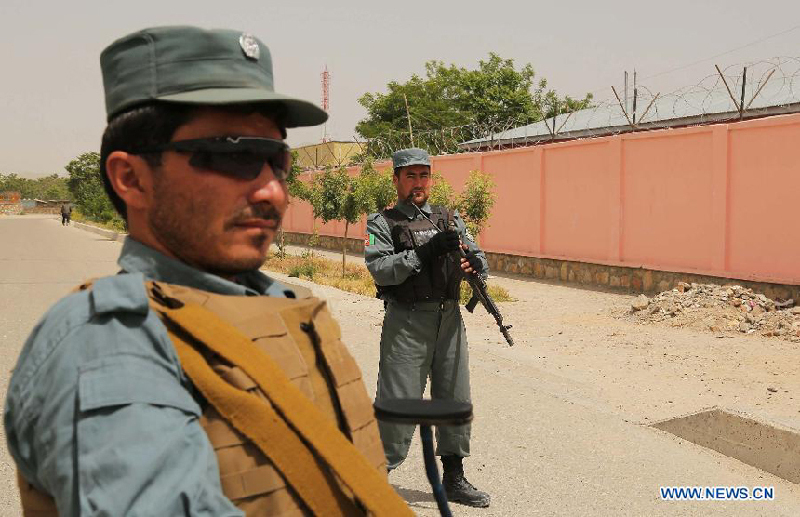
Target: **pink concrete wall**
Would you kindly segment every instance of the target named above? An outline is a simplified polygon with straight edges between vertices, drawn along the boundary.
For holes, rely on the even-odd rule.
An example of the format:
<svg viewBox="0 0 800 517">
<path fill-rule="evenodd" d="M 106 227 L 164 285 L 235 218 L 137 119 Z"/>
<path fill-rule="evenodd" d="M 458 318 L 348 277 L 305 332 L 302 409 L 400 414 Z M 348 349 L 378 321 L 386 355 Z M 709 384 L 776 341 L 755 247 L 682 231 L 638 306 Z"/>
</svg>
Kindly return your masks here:
<svg viewBox="0 0 800 517">
<path fill-rule="evenodd" d="M 531 153 L 529 149 L 519 149 L 511 151 L 484 155 L 482 164 L 475 164 L 474 169 L 480 169 L 491 174 L 495 178 L 497 200 L 487 229 L 479 236 L 480 244 L 487 249 L 502 249 L 511 254 L 534 256 L 540 252 L 540 229 L 541 218 L 539 202 L 541 195 L 541 172 L 542 154 L 540 148 Z M 505 200 L 519 199 L 521 192 L 527 197 L 528 202 L 518 203 L 510 203 Z M 497 224 L 503 225 L 501 231 Z"/>
<path fill-rule="evenodd" d="M 713 242 L 709 237 L 714 233 L 711 226 L 712 192 L 711 133 L 708 128 L 685 130 L 679 135 L 665 138 L 632 138 L 624 140 L 622 152 L 622 204 L 623 218 L 621 250 L 621 261 L 630 263 L 657 264 L 681 270 L 688 268 L 711 269 L 713 260 Z"/>
<path fill-rule="evenodd" d="M 586 260 L 608 260 L 613 219 L 611 197 L 611 172 L 608 165 L 608 142 L 589 141 L 555 146 L 543 151 L 543 172 L 541 250 L 543 254 L 555 257 L 565 258 L 581 256 Z"/>
<path fill-rule="evenodd" d="M 800 226 L 797 222 L 797 198 L 800 191 L 800 115 L 786 115 L 732 124 L 665 130 L 567 142 L 512 150 L 433 157 L 433 165 L 459 192 L 471 170 L 479 169 L 492 175 L 496 183 L 497 204 L 479 241 L 485 250 L 500 253 L 701 274 L 800 285 Z M 311 209 L 303 202 L 292 202 L 285 226 L 288 231 L 311 232 Z M 322 235 L 342 235 L 344 224 L 316 225 Z M 349 236 L 363 236 L 365 221 L 350 229 Z"/>
<path fill-rule="evenodd" d="M 729 141 L 727 202 L 728 212 L 725 268 L 740 276 L 762 279 L 791 279 L 797 282 L 800 275 L 800 226 L 798 219 L 798 198 L 800 194 L 800 121 L 787 117 L 769 124 L 767 120 L 756 121 L 746 127 L 732 127 L 728 134 Z"/>
</svg>

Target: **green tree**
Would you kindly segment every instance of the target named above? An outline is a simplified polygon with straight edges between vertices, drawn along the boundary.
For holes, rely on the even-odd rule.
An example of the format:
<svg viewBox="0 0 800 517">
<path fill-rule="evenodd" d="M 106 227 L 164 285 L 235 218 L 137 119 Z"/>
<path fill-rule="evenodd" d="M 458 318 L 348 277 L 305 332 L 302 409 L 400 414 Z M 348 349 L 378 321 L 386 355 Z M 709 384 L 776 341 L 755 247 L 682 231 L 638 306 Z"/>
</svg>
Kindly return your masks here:
<svg viewBox="0 0 800 517">
<path fill-rule="evenodd" d="M 88 218 L 103 223 L 113 222 L 120 226 L 122 223 L 104 189 L 103 182 L 100 171 L 99 156 L 98 152 L 86 152 L 72 160 L 65 168 L 69 172 L 68 188 L 79 211 Z"/>
<path fill-rule="evenodd" d="M 345 230 L 342 248 L 342 277 L 344 277 L 346 260 L 346 245 L 349 225 L 358 223 L 363 216 L 385 207 L 377 208 L 376 204 L 385 198 L 385 191 L 381 191 L 381 173 L 362 167 L 358 176 L 348 178 L 349 184 L 344 198 L 344 202 L 340 216 L 345 222 Z"/>
<path fill-rule="evenodd" d="M 310 194 L 307 185 L 299 178 L 302 171 L 297 158 L 297 151 L 292 150 L 292 165 L 287 175 L 286 180 L 288 191 L 291 197 L 309 201 L 309 196 Z"/>
<path fill-rule="evenodd" d="M 434 172 L 432 176 L 432 185 L 429 198 L 429 203 L 433 205 L 441 205 L 451 209 L 458 208 L 458 198 L 453 188 L 447 180 L 438 172 Z"/>
<path fill-rule="evenodd" d="M 62 200 L 71 199 L 71 195 L 67 187 L 67 179 L 59 176 L 56 174 L 35 179 L 23 178 L 14 173 L 6 175 L 0 174 L 0 192 L 10 191 L 19 192 L 23 199 Z"/>
<path fill-rule="evenodd" d="M 441 61 L 430 61 L 425 64 L 425 77 L 414 75 L 406 82 L 389 82 L 386 93 L 365 93 L 358 102 L 367 109 L 367 116 L 355 126 L 359 134 L 368 139 L 379 137 L 392 143 L 386 147 L 405 147 L 411 145 L 406 108 L 406 101 L 414 135 L 414 144 L 436 154 L 448 145 L 442 141 L 445 129 L 462 126 L 457 135 L 458 140 L 467 140 L 483 136 L 487 133 L 508 128 L 511 120 L 520 125 L 531 123 L 553 114 L 582 109 L 589 106 L 592 96 L 588 93 L 582 100 L 559 96 L 553 89 L 547 89 L 547 81 L 543 78 L 537 81 L 531 63 L 518 70 L 511 59 L 505 59 L 491 52 L 488 59 L 479 61 L 478 69 L 471 70 L 453 65 L 446 65 Z M 372 149 L 373 154 L 384 155 L 392 149 Z"/>
<path fill-rule="evenodd" d="M 68 188 L 67 179 L 59 176 L 56 174 L 37 179 L 37 186 L 40 190 L 44 199 L 49 200 L 71 200 L 72 196 Z"/>
<path fill-rule="evenodd" d="M 494 190 L 495 184 L 491 176 L 478 170 L 472 170 L 469 175 L 463 191 L 458 197 L 457 204 L 460 214 L 464 220 L 466 225 L 476 240 L 485 228 L 496 200 Z"/>
<path fill-rule="evenodd" d="M 332 220 L 338 220 L 342 212 L 342 208 L 344 204 L 345 193 L 349 186 L 349 179 L 346 170 L 341 169 L 335 170 L 329 166 L 322 172 L 314 175 L 308 187 L 309 191 L 309 198 L 308 200 L 312 207 L 314 218 L 318 218 L 326 223 Z"/>
<path fill-rule="evenodd" d="M 19 178 L 17 174 L 12 173 L 7 175 L 0 174 L 0 192 L 19 192 L 22 198 L 27 198 L 25 190 L 26 186 L 23 178 Z"/>
<path fill-rule="evenodd" d="M 371 200 L 371 205 L 368 209 L 368 213 L 377 212 L 382 210 L 393 204 L 397 198 L 397 193 L 393 181 L 393 173 L 391 168 L 381 171 L 375 170 L 373 161 L 371 157 L 366 157 L 361 169 L 358 182 L 362 183 L 362 188 L 368 192 Z"/>
<path fill-rule="evenodd" d="M 292 165 L 286 176 L 287 189 L 290 197 L 288 202 L 291 203 L 294 198 L 302 199 L 308 201 L 308 187 L 301 181 L 300 176 L 302 170 L 298 163 L 297 156 L 297 151 L 291 150 L 292 160 Z M 283 259 L 286 255 L 285 233 L 282 227 L 279 231 L 277 242 L 276 244 L 279 250 L 278 255 Z"/>
<path fill-rule="evenodd" d="M 491 176 L 478 170 L 472 170 L 469 175 L 461 194 L 457 194 L 448 181 L 438 172 L 433 173 L 433 183 L 429 200 L 429 204 L 446 206 L 449 210 L 457 209 L 470 232 L 476 238 L 484 230 L 496 200 L 494 190 L 495 184 Z"/>
<path fill-rule="evenodd" d="M 320 219 L 325 223 L 334 220 L 343 220 L 347 202 L 351 186 L 351 181 L 345 168 L 335 170 L 329 166 L 323 172 L 314 176 L 309 187 L 309 201 L 312 207 L 314 219 Z M 342 241 L 342 255 L 343 265 L 342 276 L 344 276 L 344 267 L 346 259 L 346 238 L 349 224 L 345 225 L 345 235 Z"/>
<path fill-rule="evenodd" d="M 308 200 L 312 207 L 314 218 L 319 218 L 325 223 L 334 220 L 345 222 L 345 229 L 342 241 L 342 278 L 345 274 L 346 258 L 346 246 L 349 230 L 349 226 L 358 222 L 362 216 L 377 210 L 377 203 L 386 203 L 385 181 L 381 177 L 382 173 L 378 172 L 370 165 L 362 168 L 358 176 L 351 177 L 344 166 L 335 170 L 328 166 L 322 173 L 315 175 L 308 189 Z"/>
</svg>

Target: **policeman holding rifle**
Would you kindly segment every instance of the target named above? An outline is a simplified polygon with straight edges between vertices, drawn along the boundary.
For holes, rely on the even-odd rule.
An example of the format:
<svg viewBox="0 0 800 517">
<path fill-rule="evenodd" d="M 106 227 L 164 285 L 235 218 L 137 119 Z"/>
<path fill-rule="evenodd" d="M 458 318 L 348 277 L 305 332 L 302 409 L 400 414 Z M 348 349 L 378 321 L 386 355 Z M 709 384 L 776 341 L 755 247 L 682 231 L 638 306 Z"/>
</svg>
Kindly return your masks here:
<svg viewBox="0 0 800 517">
<path fill-rule="evenodd" d="M 376 400 L 421 398 L 430 375 L 432 398 L 468 402 L 470 397 L 467 337 L 459 306 L 460 285 L 465 275 L 485 275 L 489 267 L 484 254 L 477 246 L 458 213 L 441 206 L 431 206 L 428 202 L 431 184 L 430 158 L 426 150 L 411 148 L 393 153 L 394 182 L 399 198 L 395 207 L 368 216 L 365 260 L 386 308 L 380 346 L 380 360 Z M 489 507 L 490 496 L 474 487 L 464 476 L 462 459 L 470 455 L 470 425 L 436 428 L 437 452 L 443 463 L 443 482 L 448 500 L 476 507 Z M 406 459 L 415 426 L 378 422 L 389 471 L 400 465 Z M 460 246 L 464 251 L 463 257 L 457 258 Z"/>
</svg>

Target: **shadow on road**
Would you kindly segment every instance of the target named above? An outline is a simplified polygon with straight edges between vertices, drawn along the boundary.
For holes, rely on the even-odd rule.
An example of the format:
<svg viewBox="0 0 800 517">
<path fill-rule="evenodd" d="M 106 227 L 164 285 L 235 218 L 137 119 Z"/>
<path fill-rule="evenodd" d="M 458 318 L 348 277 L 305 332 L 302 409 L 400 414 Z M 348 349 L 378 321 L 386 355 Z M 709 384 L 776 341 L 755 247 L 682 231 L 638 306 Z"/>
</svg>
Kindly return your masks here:
<svg viewBox="0 0 800 517">
<path fill-rule="evenodd" d="M 404 488 L 394 484 L 392 485 L 395 490 L 409 505 L 413 506 L 428 507 L 421 505 L 416 505 L 413 503 L 428 502 L 436 503 L 431 493 L 417 490 Z"/>
</svg>

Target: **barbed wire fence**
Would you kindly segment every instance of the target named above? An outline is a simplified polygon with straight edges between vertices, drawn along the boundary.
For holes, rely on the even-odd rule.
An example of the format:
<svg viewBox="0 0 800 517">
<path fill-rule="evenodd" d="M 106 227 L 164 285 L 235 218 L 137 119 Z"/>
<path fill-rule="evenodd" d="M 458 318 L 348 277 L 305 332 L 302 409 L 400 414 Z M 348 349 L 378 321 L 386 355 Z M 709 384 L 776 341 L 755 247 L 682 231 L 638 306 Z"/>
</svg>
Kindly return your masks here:
<svg viewBox="0 0 800 517">
<path fill-rule="evenodd" d="M 353 137 L 354 151 L 345 153 L 330 151 L 327 165 L 337 167 L 360 164 L 368 159 L 378 161 L 389 159 L 395 150 L 413 146 L 425 148 L 434 156 L 500 149 L 510 149 L 555 141 L 606 136 L 637 131 L 727 122 L 783 113 L 800 112 L 800 57 L 777 57 L 743 64 L 731 65 L 722 69 L 715 65 L 713 71 L 695 84 L 667 93 L 655 91 L 645 84 L 636 86 L 632 96 L 625 100 L 613 85 L 608 88 L 609 96 L 602 100 L 593 100 L 589 108 L 573 112 L 558 112 L 544 119 L 524 116 L 486 122 L 428 130 L 401 131 L 386 132 L 374 138 Z M 414 114 L 409 117 L 413 126 Z"/>
</svg>

